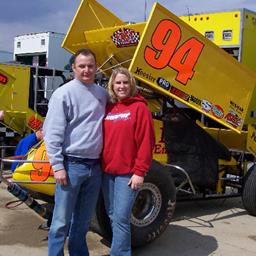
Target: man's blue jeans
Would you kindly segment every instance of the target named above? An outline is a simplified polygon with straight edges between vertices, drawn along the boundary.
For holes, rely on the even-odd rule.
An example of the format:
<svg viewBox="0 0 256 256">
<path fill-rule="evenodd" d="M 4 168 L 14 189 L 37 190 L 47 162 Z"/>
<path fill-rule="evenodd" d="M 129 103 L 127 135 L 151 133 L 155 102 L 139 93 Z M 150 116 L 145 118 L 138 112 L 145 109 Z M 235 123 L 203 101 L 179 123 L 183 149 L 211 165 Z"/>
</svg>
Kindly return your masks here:
<svg viewBox="0 0 256 256">
<path fill-rule="evenodd" d="M 138 192 L 136 190 L 132 190 L 128 185 L 131 175 L 113 175 L 103 173 L 103 192 L 106 209 L 108 216 L 110 217 L 113 235 L 110 256 L 131 256 L 131 235 L 130 220 L 132 209 L 136 196 Z"/>
<path fill-rule="evenodd" d="M 64 246 L 67 235 L 69 234 L 68 248 L 70 256 L 85 256 L 89 255 L 86 239 L 86 234 L 89 229 L 90 223 L 96 204 L 101 185 L 102 173 L 99 160 L 86 159 L 82 159 L 71 157 L 69 157 L 63 161 L 68 175 L 68 185 L 66 186 L 56 184 L 55 199 L 55 203 L 52 222 L 48 236 L 48 256 L 60 256 L 64 255 Z"/>
</svg>

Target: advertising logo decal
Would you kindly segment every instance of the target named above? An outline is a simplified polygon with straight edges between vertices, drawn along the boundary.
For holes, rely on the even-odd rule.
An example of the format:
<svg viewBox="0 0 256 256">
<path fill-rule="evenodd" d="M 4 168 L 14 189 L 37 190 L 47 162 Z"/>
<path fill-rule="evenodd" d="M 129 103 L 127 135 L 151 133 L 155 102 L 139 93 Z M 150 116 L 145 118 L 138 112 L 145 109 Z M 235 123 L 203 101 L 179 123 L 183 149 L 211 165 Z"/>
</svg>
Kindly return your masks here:
<svg viewBox="0 0 256 256">
<path fill-rule="evenodd" d="M 242 118 L 237 115 L 233 110 L 230 110 L 228 114 L 225 117 L 225 121 L 229 124 L 233 126 L 235 128 L 239 127 L 240 126 L 242 122 Z"/>
<path fill-rule="evenodd" d="M 111 37 L 111 38 L 113 42 L 117 47 L 117 48 L 121 48 L 125 47 L 134 46 L 138 45 L 140 37 L 140 36 L 139 32 L 135 32 L 134 30 L 127 28 L 120 28 L 119 30 L 115 31 Z"/>
</svg>

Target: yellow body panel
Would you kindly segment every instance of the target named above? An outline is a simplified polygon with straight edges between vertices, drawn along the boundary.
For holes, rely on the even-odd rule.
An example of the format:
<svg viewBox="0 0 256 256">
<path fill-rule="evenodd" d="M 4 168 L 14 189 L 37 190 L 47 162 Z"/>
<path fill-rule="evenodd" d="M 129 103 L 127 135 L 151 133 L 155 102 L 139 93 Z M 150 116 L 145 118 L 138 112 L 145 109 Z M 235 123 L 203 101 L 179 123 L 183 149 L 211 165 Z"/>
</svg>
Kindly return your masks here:
<svg viewBox="0 0 256 256">
<path fill-rule="evenodd" d="M 228 148 L 232 150 L 243 151 L 247 151 L 246 145 L 247 137 L 247 132 L 243 131 L 239 134 L 232 130 L 226 129 L 212 128 L 204 127 L 205 130 L 213 137 L 218 141 L 219 141 L 223 144 Z"/>
<path fill-rule="evenodd" d="M 256 13 L 246 10 L 244 14 L 244 20 L 242 33 L 243 33 L 241 49 L 241 62 L 247 66 L 252 70 L 256 71 L 256 46 L 255 42 L 256 36 Z M 254 89 L 254 95 L 250 104 L 245 121 L 246 124 L 251 124 L 256 122 L 255 120 L 256 112 L 256 89 Z"/>
<path fill-rule="evenodd" d="M 140 37 L 145 25 L 144 23 L 138 24 L 127 24 L 94 0 L 82 0 L 80 5 L 63 42 L 62 47 L 71 52 L 72 54 L 81 48 L 89 48 L 94 51 L 97 57 L 97 65 L 106 75 L 110 75 L 112 68 L 121 63 L 123 66 L 128 67 L 135 51 L 135 47 L 137 46 L 139 39 L 134 43 L 123 45 L 118 45 L 114 43 L 125 38 L 128 30 L 138 34 Z M 86 23 L 84 18 L 84 17 L 86 17 Z M 121 31 L 121 36 L 119 32 L 119 31 Z"/>
<path fill-rule="evenodd" d="M 89 48 L 94 51 L 97 57 L 97 62 L 99 63 L 99 67 L 106 75 L 110 75 L 113 67 L 122 63 L 122 67 L 123 66 L 128 68 L 135 51 L 139 38 L 143 31 L 146 23 L 139 23 L 137 24 L 130 24 L 119 26 L 104 28 L 95 30 L 85 31 L 84 34 L 86 45 Z M 125 43 L 126 36 L 130 33 L 134 33 L 135 41 L 134 39 L 134 46 L 132 41 L 130 44 L 122 45 L 122 39 Z"/>
<path fill-rule="evenodd" d="M 29 95 L 28 94 L 28 90 L 24 90 L 24 87 L 29 85 L 30 75 L 30 71 L 29 67 L 23 66 L 17 66 L 4 64 L 0 64 L 0 69 L 2 69 L 12 76 L 15 77 L 15 82 L 13 82 L 8 88 L 7 86 L 2 90 L 1 97 L 1 104 L 4 104 L 4 109 L 8 108 L 10 110 L 15 110 L 19 109 L 21 113 L 27 111 L 27 102 L 24 101 L 23 98 L 28 99 Z M 24 84 L 24 86 L 20 86 L 20 83 Z"/>
<path fill-rule="evenodd" d="M 253 125 L 249 125 L 248 129 L 247 144 L 246 143 L 247 148 L 250 152 L 254 154 L 255 158 L 256 156 L 256 127 Z"/>
<path fill-rule="evenodd" d="M 241 131 L 247 113 L 254 94 L 254 90 L 256 83 L 256 74 L 238 62 L 218 47 L 159 4 L 155 4 L 152 12 L 144 30 L 142 38 L 137 48 L 130 67 L 131 72 L 139 79 L 161 93 L 176 99 L 194 109 L 204 114 L 226 126 L 237 131 Z"/>
<path fill-rule="evenodd" d="M 2 88 L 0 92 L 0 94 L 1 96 L 4 89 L 4 86 L 11 84 L 14 82 L 15 78 L 5 71 L 4 70 L 0 68 L 0 83 Z"/>
<path fill-rule="evenodd" d="M 30 80 L 30 67 L 22 65 L 0 64 L 0 70 L 2 70 L 10 75 L 15 78 L 9 83 L 5 85 L 0 87 L 0 95 L 1 99 L 0 104 L 0 110 L 4 110 L 4 119 L 3 123 L 8 127 L 14 130 L 20 134 L 23 134 L 27 132 L 31 129 L 35 129 L 43 122 L 43 118 L 31 109 L 30 109 L 28 105 Z"/>
<path fill-rule="evenodd" d="M 96 1 L 94 0 L 82 0 L 74 18 L 71 24 L 67 34 L 63 42 L 62 47 L 71 52 L 72 53 L 76 52 L 79 49 L 85 47 L 87 42 L 84 36 L 84 32 L 86 31 L 99 29 L 116 26 L 120 25 L 125 24 L 123 21 L 110 12 Z"/>
<path fill-rule="evenodd" d="M 18 166 L 15 170 L 13 174 L 13 180 L 18 183 L 21 182 L 22 186 L 31 190 L 45 194 L 50 196 L 54 195 L 55 184 L 47 184 L 47 182 L 55 183 L 55 181 L 53 176 L 53 172 L 49 162 L 45 163 L 39 163 L 33 162 L 31 163 L 24 163 Z M 44 143 L 40 143 L 31 149 L 28 154 L 25 158 L 26 160 L 35 161 L 48 161 L 48 157 L 46 151 Z M 33 184 L 29 182 L 35 182 L 38 184 Z"/>
</svg>

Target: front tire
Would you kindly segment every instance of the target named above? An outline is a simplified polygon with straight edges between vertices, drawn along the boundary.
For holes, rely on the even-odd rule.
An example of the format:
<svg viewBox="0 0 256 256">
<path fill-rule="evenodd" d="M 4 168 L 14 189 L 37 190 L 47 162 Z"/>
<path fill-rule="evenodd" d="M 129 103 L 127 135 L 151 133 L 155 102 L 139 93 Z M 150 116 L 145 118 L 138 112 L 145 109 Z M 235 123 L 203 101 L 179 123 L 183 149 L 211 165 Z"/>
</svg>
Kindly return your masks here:
<svg viewBox="0 0 256 256">
<path fill-rule="evenodd" d="M 140 190 L 135 202 L 133 209 L 131 218 L 132 240 L 132 247 L 139 247 L 151 242 L 160 236 L 165 230 L 169 224 L 173 215 L 175 209 L 176 201 L 176 190 L 171 174 L 168 170 L 168 168 L 155 161 L 153 161 L 149 172 L 145 179 L 143 187 Z"/>
<path fill-rule="evenodd" d="M 137 196 L 133 207 L 131 219 L 132 247 L 139 247 L 151 242 L 157 238 L 162 234 L 169 224 L 173 215 L 176 203 L 176 189 L 171 174 L 168 170 L 168 168 L 153 160 L 149 173 L 145 178 L 144 183 Z M 102 196 L 98 202 L 96 214 L 101 233 L 106 240 L 111 241 L 111 231 L 109 219 L 104 208 L 104 204 Z"/>
</svg>

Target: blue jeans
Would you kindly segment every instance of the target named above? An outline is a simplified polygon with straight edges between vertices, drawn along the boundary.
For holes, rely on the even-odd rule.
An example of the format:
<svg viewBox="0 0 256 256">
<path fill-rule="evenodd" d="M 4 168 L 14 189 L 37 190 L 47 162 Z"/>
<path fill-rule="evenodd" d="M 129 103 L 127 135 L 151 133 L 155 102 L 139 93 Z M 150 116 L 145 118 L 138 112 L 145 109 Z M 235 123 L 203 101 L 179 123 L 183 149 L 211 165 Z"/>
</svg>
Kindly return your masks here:
<svg viewBox="0 0 256 256">
<path fill-rule="evenodd" d="M 89 255 L 86 239 L 86 235 L 89 228 L 91 219 L 95 209 L 101 185 L 102 174 L 99 160 L 86 159 L 82 159 L 70 157 L 64 160 L 64 165 L 68 175 L 68 185 L 65 186 L 56 184 L 55 193 L 55 203 L 52 222 L 48 236 L 48 256 L 64 256 L 64 246 L 67 235 L 69 235 L 68 248 L 70 256 L 85 256 Z"/>
<path fill-rule="evenodd" d="M 131 256 L 131 235 L 130 220 L 132 209 L 136 196 L 138 192 L 136 190 L 132 190 L 128 185 L 131 175 L 114 175 L 103 173 L 103 185 L 102 187 L 106 210 L 111 222 L 112 229 L 113 235 L 110 253 L 111 256 Z"/>
</svg>

